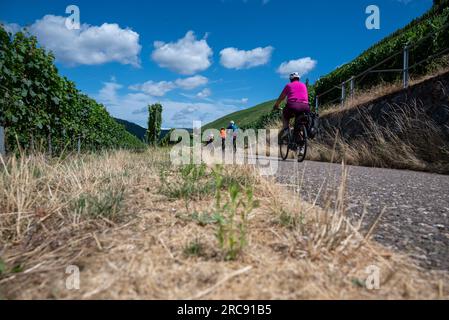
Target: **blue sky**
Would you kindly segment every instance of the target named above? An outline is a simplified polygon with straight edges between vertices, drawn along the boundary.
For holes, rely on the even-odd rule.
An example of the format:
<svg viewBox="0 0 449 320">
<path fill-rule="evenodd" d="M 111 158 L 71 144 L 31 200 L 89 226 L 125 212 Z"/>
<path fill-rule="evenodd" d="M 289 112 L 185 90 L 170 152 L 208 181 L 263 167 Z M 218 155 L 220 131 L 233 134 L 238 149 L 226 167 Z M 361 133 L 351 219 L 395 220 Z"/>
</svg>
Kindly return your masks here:
<svg viewBox="0 0 449 320">
<path fill-rule="evenodd" d="M 433 0 L 356 0 L 346 1 L 324 0 L 225 0 L 143 1 L 139 0 L 115 1 L 93 1 L 17 0 L 0 2 L 0 20 L 13 32 L 26 25 L 31 33 L 35 34 L 40 42 L 55 53 L 60 73 L 75 81 L 79 89 L 104 104 L 112 115 L 146 126 L 146 104 L 160 102 L 164 105 L 163 127 L 192 127 L 192 119 L 208 122 L 224 115 L 277 97 L 286 81 L 285 73 L 294 70 L 313 81 L 352 59 L 377 41 L 421 15 L 431 7 Z M 368 30 L 365 26 L 366 15 L 365 10 L 372 3 L 381 9 L 381 30 Z M 81 30 L 70 30 L 65 27 L 67 5 L 77 5 L 80 11 Z"/>
</svg>

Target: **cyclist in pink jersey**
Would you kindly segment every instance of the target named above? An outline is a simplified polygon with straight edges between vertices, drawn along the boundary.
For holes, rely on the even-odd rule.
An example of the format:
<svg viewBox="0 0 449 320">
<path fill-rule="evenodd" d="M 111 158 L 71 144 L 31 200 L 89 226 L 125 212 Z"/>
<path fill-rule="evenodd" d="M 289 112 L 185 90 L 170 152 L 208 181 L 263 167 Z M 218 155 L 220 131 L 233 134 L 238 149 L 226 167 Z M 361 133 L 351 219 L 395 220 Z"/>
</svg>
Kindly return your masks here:
<svg viewBox="0 0 449 320">
<path fill-rule="evenodd" d="M 300 81 L 300 77 L 299 73 L 295 72 L 290 75 L 290 83 L 286 85 L 274 106 L 275 109 L 279 109 L 280 104 L 287 98 L 287 102 L 286 106 L 283 111 L 283 125 L 284 129 L 288 129 L 289 127 L 290 120 L 296 116 L 302 113 L 310 113 L 310 108 L 309 103 L 307 86 Z"/>
</svg>

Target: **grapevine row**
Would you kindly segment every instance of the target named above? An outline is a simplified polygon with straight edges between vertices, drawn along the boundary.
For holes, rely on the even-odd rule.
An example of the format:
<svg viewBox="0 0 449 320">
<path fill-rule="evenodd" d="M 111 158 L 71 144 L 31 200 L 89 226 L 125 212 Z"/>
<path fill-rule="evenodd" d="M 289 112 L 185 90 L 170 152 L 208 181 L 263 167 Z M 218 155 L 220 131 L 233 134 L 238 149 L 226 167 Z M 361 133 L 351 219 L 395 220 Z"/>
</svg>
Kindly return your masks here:
<svg viewBox="0 0 449 320">
<path fill-rule="evenodd" d="M 78 136 L 82 141 L 82 150 L 94 150 L 116 148 L 143 148 L 143 143 L 129 133 L 109 115 L 105 107 L 81 92 L 77 89 L 75 83 L 60 75 L 54 63 L 55 57 L 39 45 L 35 37 L 27 35 L 23 32 L 19 32 L 14 35 L 7 33 L 4 27 L 0 25 L 0 125 L 6 128 L 6 145 L 10 152 L 19 146 L 26 149 L 35 144 L 45 145 L 49 143 L 61 149 L 69 149 L 77 144 Z"/>
</svg>

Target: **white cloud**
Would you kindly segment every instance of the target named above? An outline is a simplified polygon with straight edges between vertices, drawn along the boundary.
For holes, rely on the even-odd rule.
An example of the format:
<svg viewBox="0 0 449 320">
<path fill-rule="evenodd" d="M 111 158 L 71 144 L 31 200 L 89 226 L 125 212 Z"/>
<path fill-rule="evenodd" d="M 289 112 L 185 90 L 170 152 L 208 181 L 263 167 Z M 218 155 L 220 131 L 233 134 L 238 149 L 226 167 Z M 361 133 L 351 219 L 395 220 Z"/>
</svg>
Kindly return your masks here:
<svg viewBox="0 0 449 320">
<path fill-rule="evenodd" d="M 288 77 L 290 73 L 297 72 L 302 76 L 313 70 L 316 66 L 317 65 L 317 61 L 310 58 L 311 57 L 305 57 L 307 58 L 303 58 L 296 60 L 292 60 L 287 62 L 283 62 L 276 71 L 283 77 Z"/>
<path fill-rule="evenodd" d="M 145 127 L 147 122 L 148 112 L 147 106 L 153 103 L 160 102 L 163 106 L 163 113 L 162 117 L 163 121 L 162 128 L 191 128 L 193 121 L 201 121 L 205 124 L 210 122 L 225 115 L 239 110 L 238 106 L 220 101 L 212 103 L 208 102 L 181 102 L 169 100 L 161 100 L 144 93 L 126 93 L 120 94 L 119 90 L 124 86 L 114 82 L 107 82 L 99 92 L 94 97 L 99 102 L 104 104 L 109 112 L 115 117 L 133 122 Z"/>
<path fill-rule="evenodd" d="M 117 95 L 117 91 L 123 87 L 122 85 L 116 83 L 113 79 L 112 82 L 106 82 L 103 87 L 99 92 L 98 96 L 100 101 L 105 104 L 116 104 L 118 99 Z"/>
<path fill-rule="evenodd" d="M 151 96 L 156 97 L 161 97 L 163 96 L 170 91 L 176 88 L 176 86 L 173 82 L 167 81 L 156 82 L 152 81 L 147 81 L 146 83 L 134 85 L 129 87 L 129 89 L 136 91 L 140 91 Z"/>
<path fill-rule="evenodd" d="M 93 96 L 97 101 L 105 105 L 107 109 L 114 117 L 130 121 L 138 124 L 146 128 L 147 117 L 142 114 L 134 114 L 132 110 L 147 108 L 148 104 L 155 102 L 152 97 L 142 93 L 136 93 L 120 94 L 119 91 L 123 86 L 114 82 L 106 82 L 103 87 L 97 94 Z"/>
<path fill-rule="evenodd" d="M 152 54 L 152 59 L 161 67 L 167 68 L 175 72 L 186 75 L 191 75 L 197 72 L 207 70 L 211 65 L 211 59 L 213 52 L 207 43 L 206 39 L 197 40 L 193 31 L 188 31 L 184 38 L 180 39 L 176 42 L 164 43 L 166 42 L 158 41 L 154 42 L 155 49 Z"/>
<path fill-rule="evenodd" d="M 234 104 L 246 104 L 250 101 L 249 100 L 248 98 L 243 98 L 241 99 L 226 99 L 222 100 L 223 103 Z"/>
<path fill-rule="evenodd" d="M 181 79 L 177 79 L 175 82 L 176 85 L 181 88 L 187 90 L 191 90 L 204 85 L 208 83 L 209 79 L 203 76 L 197 75 L 192 77 Z"/>
<path fill-rule="evenodd" d="M 46 15 L 41 19 L 34 22 L 31 26 L 27 27 L 30 34 L 35 35 L 41 45 L 54 53 L 57 60 L 70 66 L 83 65 L 97 65 L 112 62 L 116 62 L 136 66 L 140 65 L 139 57 L 141 49 L 139 42 L 139 34 L 128 28 L 123 30 L 118 24 L 113 24 L 105 23 L 100 26 L 93 26 L 86 24 L 82 24 L 80 30 L 70 30 L 65 27 L 65 17 L 50 15 Z M 17 25 L 11 24 L 9 28 L 17 31 Z"/>
<path fill-rule="evenodd" d="M 208 88 L 203 89 L 201 92 L 200 91 L 197 95 L 198 98 L 203 99 L 210 97 L 212 95 L 212 91 Z"/>
<path fill-rule="evenodd" d="M 201 76 L 195 76 L 187 78 L 181 78 L 174 81 L 165 81 L 155 82 L 151 80 L 141 84 L 136 84 L 128 87 L 130 90 L 139 91 L 151 96 L 156 97 L 160 97 L 164 96 L 169 92 L 177 88 L 185 90 L 192 90 L 196 88 L 204 85 L 208 83 L 208 78 Z"/>
<path fill-rule="evenodd" d="M 260 47 L 252 50 L 247 51 L 241 50 L 234 48 L 229 48 L 223 49 L 220 53 L 221 57 L 220 61 L 223 66 L 229 69 L 247 69 L 267 64 L 270 61 L 274 48 L 270 46 L 264 48 Z"/>
<path fill-rule="evenodd" d="M 200 121 L 204 124 L 206 124 L 225 115 L 239 110 L 237 106 L 214 103 L 204 102 L 196 103 L 187 103 L 171 101 L 163 101 L 161 102 L 164 107 L 163 119 L 165 127 L 174 128 L 172 127 L 184 128 L 191 128 L 193 125 L 193 121 Z"/>
</svg>

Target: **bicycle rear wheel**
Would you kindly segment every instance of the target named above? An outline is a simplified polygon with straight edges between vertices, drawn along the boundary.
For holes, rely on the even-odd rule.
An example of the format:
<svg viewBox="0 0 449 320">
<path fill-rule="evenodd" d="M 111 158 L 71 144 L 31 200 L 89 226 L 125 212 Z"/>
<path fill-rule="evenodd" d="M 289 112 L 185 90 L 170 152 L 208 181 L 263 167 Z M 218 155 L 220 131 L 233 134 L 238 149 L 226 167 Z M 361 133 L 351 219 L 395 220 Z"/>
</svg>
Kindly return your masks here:
<svg viewBox="0 0 449 320">
<path fill-rule="evenodd" d="M 297 153 L 298 162 L 302 162 L 305 160 L 307 152 L 308 145 L 307 140 L 307 130 L 305 126 L 303 124 L 300 128 L 300 134 L 299 132 L 300 138 L 299 136 L 300 142 L 298 146 Z"/>
<path fill-rule="evenodd" d="M 290 135 L 290 131 L 284 131 L 286 132 L 281 132 L 279 136 L 279 145 L 280 155 L 283 161 L 287 160 L 289 154 L 290 148 L 290 138 L 289 140 Z"/>
</svg>

